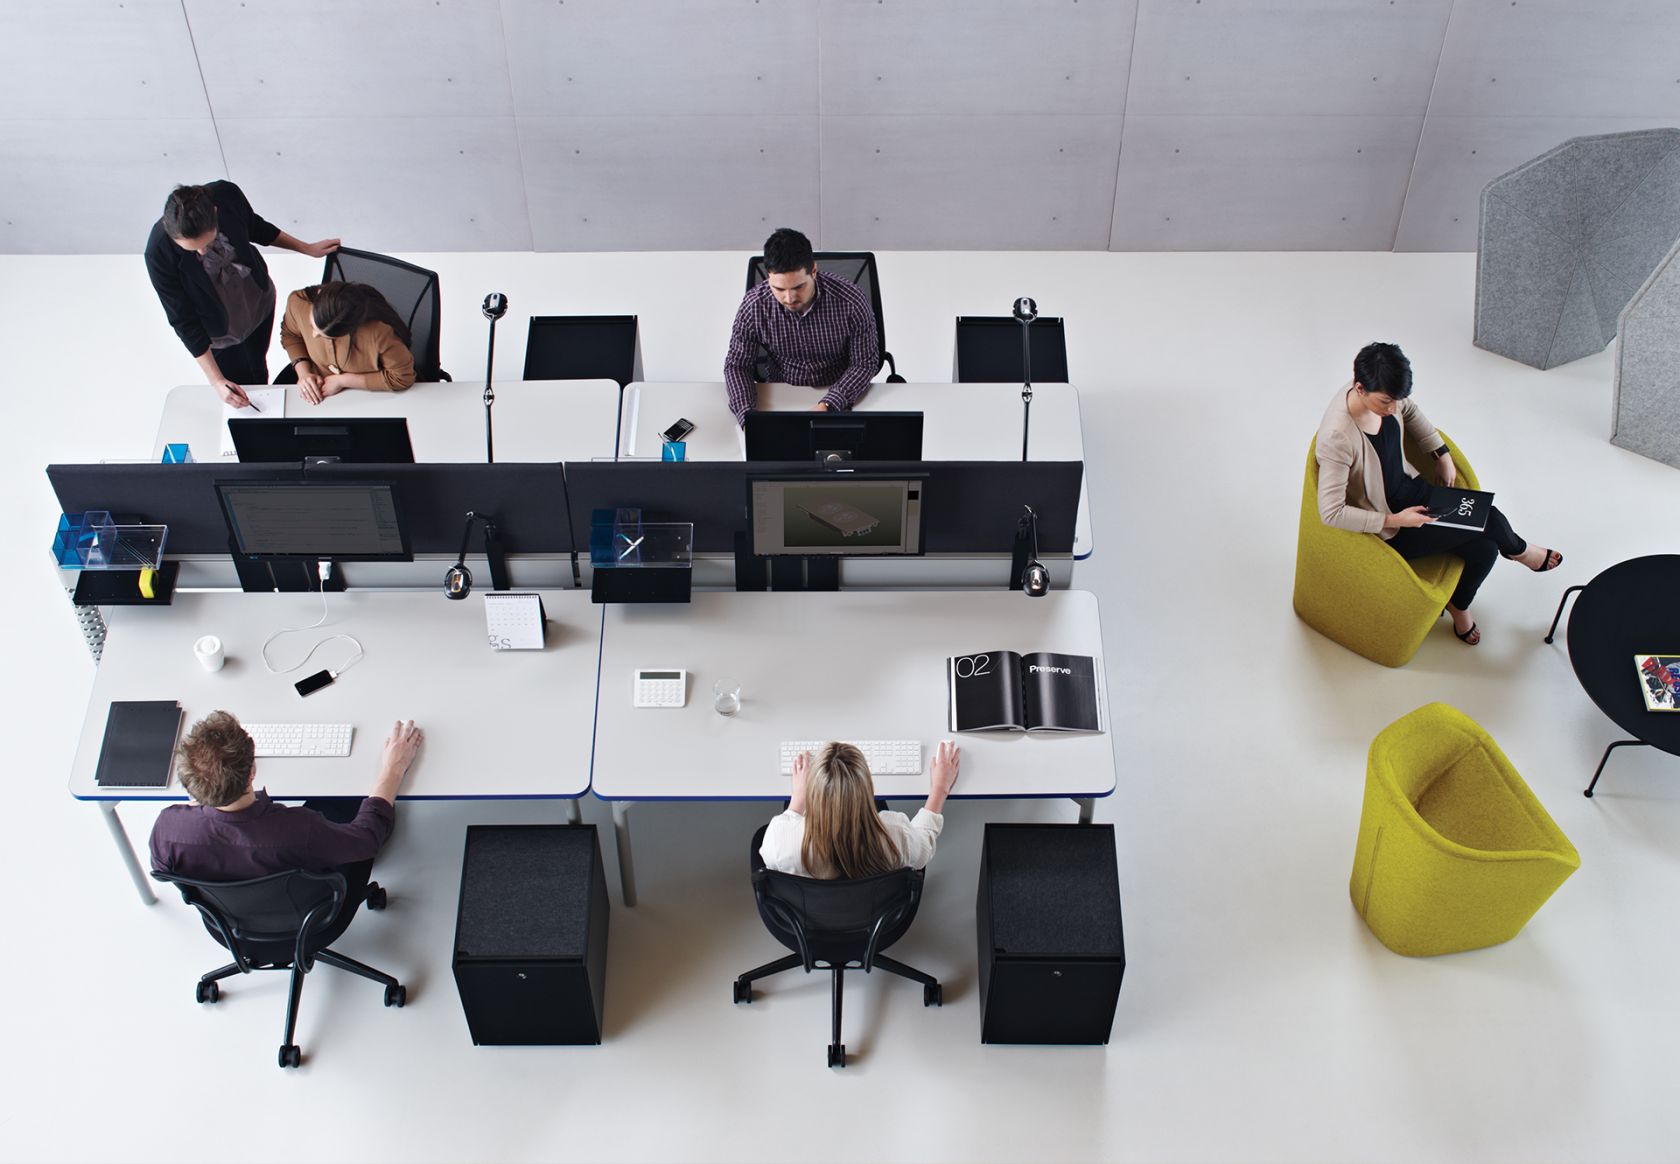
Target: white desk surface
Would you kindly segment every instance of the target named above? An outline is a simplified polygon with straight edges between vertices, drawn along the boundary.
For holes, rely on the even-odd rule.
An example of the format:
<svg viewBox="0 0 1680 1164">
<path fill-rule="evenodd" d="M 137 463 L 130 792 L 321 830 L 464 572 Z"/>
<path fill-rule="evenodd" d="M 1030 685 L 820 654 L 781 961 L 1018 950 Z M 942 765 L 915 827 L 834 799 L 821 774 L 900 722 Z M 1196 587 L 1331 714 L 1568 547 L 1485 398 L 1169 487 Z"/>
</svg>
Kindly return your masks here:
<svg viewBox="0 0 1680 1164">
<path fill-rule="evenodd" d="M 614 454 L 618 419 L 619 387 L 613 380 L 582 381 L 515 381 L 494 384 L 495 455 L 498 461 L 531 462 L 609 458 Z M 288 386 L 285 413 L 287 419 L 347 417 L 406 417 L 416 460 L 423 463 L 482 463 L 485 453 L 482 382 L 417 383 L 402 393 L 348 389 L 317 404 L 308 404 L 295 386 Z M 186 441 L 197 461 L 221 460 L 222 403 L 207 384 L 177 386 L 169 392 L 151 456 L 161 460 L 165 444 Z M 268 416 L 246 410 L 244 415 L 256 420 Z"/>
<path fill-rule="evenodd" d="M 1113 792 L 1116 778 L 1112 730 L 1101 734 L 949 733 L 945 660 L 951 655 L 1001 649 L 1089 654 L 1101 675 L 1103 654 L 1098 604 L 1090 592 L 1061 590 L 1036 600 L 1010 591 L 839 593 L 695 593 L 691 606 L 609 606 L 604 627 L 592 787 L 607 800 L 777 798 L 787 796 L 788 779 L 778 772 L 781 739 L 922 739 L 923 774 L 876 777 L 878 794 L 908 800 L 926 796 L 932 751 L 941 739 L 955 738 L 963 751 L 955 797 L 1097 797 Z M 637 668 L 684 668 L 690 672 L 687 704 L 679 709 L 639 709 L 632 706 L 632 672 Z M 729 676 L 742 686 L 742 710 L 731 719 L 713 711 L 713 682 Z"/>
<path fill-rule="evenodd" d="M 1016 460 L 1020 457 L 1022 410 L 1020 384 L 889 383 L 874 383 L 855 410 L 920 411 L 924 413 L 923 457 L 927 460 Z M 685 459 L 711 461 L 744 459 L 744 444 L 740 429 L 728 408 L 726 387 L 720 382 L 636 382 L 625 388 L 619 443 L 620 456 L 650 458 L 661 456 L 661 433 L 681 416 L 697 425 L 685 441 Z M 1047 384 L 1034 386 L 1029 452 L 1035 460 L 1085 460 L 1078 391 L 1072 384 Z M 808 410 L 822 395 L 817 389 L 779 384 L 759 384 L 758 407 L 768 410 Z M 1076 521 L 1074 556 L 1085 559 L 1092 551 L 1088 488 L 1082 488 Z"/>
<path fill-rule="evenodd" d="M 544 650 L 495 652 L 487 646 L 484 606 L 477 592 L 458 602 L 427 592 L 355 591 L 327 595 L 330 615 L 324 627 L 281 636 L 270 648 L 270 659 L 286 667 L 324 636 L 342 631 L 359 637 L 367 654 L 332 685 L 303 699 L 292 683 L 324 667 L 336 670 L 355 650 L 341 639 L 323 646 L 306 665 L 287 675 L 269 675 L 258 654 L 263 640 L 282 627 L 307 626 L 320 616 L 321 598 L 312 594 L 178 593 L 171 607 L 120 607 L 110 610 L 109 631 L 71 773 L 69 790 L 80 799 L 186 799 L 175 776 L 165 788 L 101 788 L 93 779 L 111 700 L 174 699 L 184 708 L 183 730 L 212 710 L 223 709 L 252 722 L 349 722 L 356 728 L 350 756 L 343 758 L 258 758 L 256 783 L 277 797 L 364 796 L 375 781 L 382 746 L 394 720 L 413 719 L 426 732 L 424 746 L 399 795 L 404 798 L 578 797 L 588 790 L 601 614 L 585 591 L 541 592 L 550 623 Z M 228 661 L 220 672 L 205 672 L 193 656 L 192 645 L 204 633 L 222 637 Z"/>
</svg>

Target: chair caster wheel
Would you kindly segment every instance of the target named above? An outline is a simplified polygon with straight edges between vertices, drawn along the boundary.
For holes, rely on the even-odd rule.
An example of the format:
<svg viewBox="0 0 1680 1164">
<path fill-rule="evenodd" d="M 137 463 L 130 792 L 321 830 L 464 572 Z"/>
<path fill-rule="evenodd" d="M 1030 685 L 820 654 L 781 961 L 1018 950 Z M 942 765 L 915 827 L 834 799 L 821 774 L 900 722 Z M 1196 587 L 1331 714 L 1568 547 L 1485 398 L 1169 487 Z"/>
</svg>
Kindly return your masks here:
<svg viewBox="0 0 1680 1164">
<path fill-rule="evenodd" d="M 386 908 L 388 899 L 387 891 L 376 883 L 369 883 L 364 899 L 367 908 L 372 911 L 381 911 Z"/>
<path fill-rule="evenodd" d="M 924 985 L 924 1007 L 942 1007 L 942 986 L 937 983 L 930 985 Z"/>
<path fill-rule="evenodd" d="M 744 1003 L 751 1004 L 753 997 L 753 992 L 750 982 L 737 979 L 732 984 L 732 1001 L 737 1004 Z"/>
<path fill-rule="evenodd" d="M 219 985 L 216 981 L 201 981 L 196 984 L 195 999 L 200 1004 L 215 1004 L 219 999 L 220 994 Z"/>
<path fill-rule="evenodd" d="M 843 1044 L 830 1044 L 827 1049 L 827 1065 L 831 1068 L 844 1068 L 846 1064 L 846 1052 Z"/>
<path fill-rule="evenodd" d="M 292 1044 L 287 1044 L 280 1047 L 278 1059 L 280 1068 L 295 1068 L 299 1066 L 301 1061 L 301 1052 L 299 1046 Z"/>
<path fill-rule="evenodd" d="M 384 1006 L 389 1007 L 403 1008 L 406 1003 L 407 994 L 406 987 L 400 984 L 393 986 L 386 986 L 384 998 Z"/>
</svg>

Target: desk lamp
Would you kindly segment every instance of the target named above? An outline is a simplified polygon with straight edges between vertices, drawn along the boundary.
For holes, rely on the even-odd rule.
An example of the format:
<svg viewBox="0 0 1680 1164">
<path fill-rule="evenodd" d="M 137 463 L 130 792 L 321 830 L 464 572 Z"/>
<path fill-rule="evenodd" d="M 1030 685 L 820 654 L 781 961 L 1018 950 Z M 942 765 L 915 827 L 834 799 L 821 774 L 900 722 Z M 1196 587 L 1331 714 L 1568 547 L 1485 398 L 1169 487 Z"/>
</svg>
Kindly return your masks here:
<svg viewBox="0 0 1680 1164">
<path fill-rule="evenodd" d="M 445 596 L 453 600 L 464 599 L 470 592 L 473 580 L 472 575 L 465 563 L 470 536 L 475 522 L 482 525 L 484 532 L 485 551 L 490 571 L 492 591 L 505 591 L 512 588 L 507 575 L 507 564 L 497 533 L 497 528 L 492 518 L 469 511 L 466 516 L 460 553 L 456 564 L 447 571 L 444 586 Z"/>
<path fill-rule="evenodd" d="M 1019 589 L 1030 597 L 1042 597 L 1050 590 L 1050 581 L 1048 571 L 1039 560 L 1036 514 L 1030 506 L 1023 506 L 1023 514 L 1018 520 L 1012 558 L 1012 570 L 1009 590 Z"/>
<path fill-rule="evenodd" d="M 487 463 L 494 463 L 492 408 L 495 399 L 492 384 L 492 379 L 496 323 L 505 315 L 508 308 L 508 301 L 505 295 L 498 292 L 486 296 L 480 309 L 490 324 L 486 373 L 483 400 L 485 406 Z"/>
</svg>

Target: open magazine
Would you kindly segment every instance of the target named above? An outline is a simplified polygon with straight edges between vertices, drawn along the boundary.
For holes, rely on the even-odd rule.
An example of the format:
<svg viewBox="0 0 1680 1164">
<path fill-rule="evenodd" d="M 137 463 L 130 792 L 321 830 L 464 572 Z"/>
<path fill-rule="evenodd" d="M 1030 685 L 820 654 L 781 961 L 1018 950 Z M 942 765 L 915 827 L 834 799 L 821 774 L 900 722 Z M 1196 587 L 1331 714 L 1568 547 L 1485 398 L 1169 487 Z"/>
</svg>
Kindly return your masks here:
<svg viewBox="0 0 1680 1164">
<path fill-rule="evenodd" d="M 1635 654 L 1634 661 L 1647 711 L 1680 711 L 1680 654 Z"/>
<path fill-rule="evenodd" d="M 1045 652 L 1022 655 L 1012 651 L 995 651 L 950 657 L 947 661 L 950 731 L 1010 730 L 1016 731 L 1101 732 L 1107 727 L 1094 658 Z"/>
</svg>

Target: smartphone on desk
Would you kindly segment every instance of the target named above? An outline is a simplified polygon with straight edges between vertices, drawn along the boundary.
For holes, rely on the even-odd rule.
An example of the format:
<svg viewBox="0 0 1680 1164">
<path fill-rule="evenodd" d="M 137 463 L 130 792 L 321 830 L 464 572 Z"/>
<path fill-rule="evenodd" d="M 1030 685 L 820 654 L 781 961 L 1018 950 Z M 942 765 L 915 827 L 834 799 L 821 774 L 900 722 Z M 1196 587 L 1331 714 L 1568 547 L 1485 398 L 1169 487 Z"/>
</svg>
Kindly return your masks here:
<svg viewBox="0 0 1680 1164">
<path fill-rule="evenodd" d="M 672 443 L 685 440 L 686 436 L 694 430 L 694 424 L 686 418 L 680 418 L 660 434 L 662 440 L 667 443 Z"/>
</svg>

